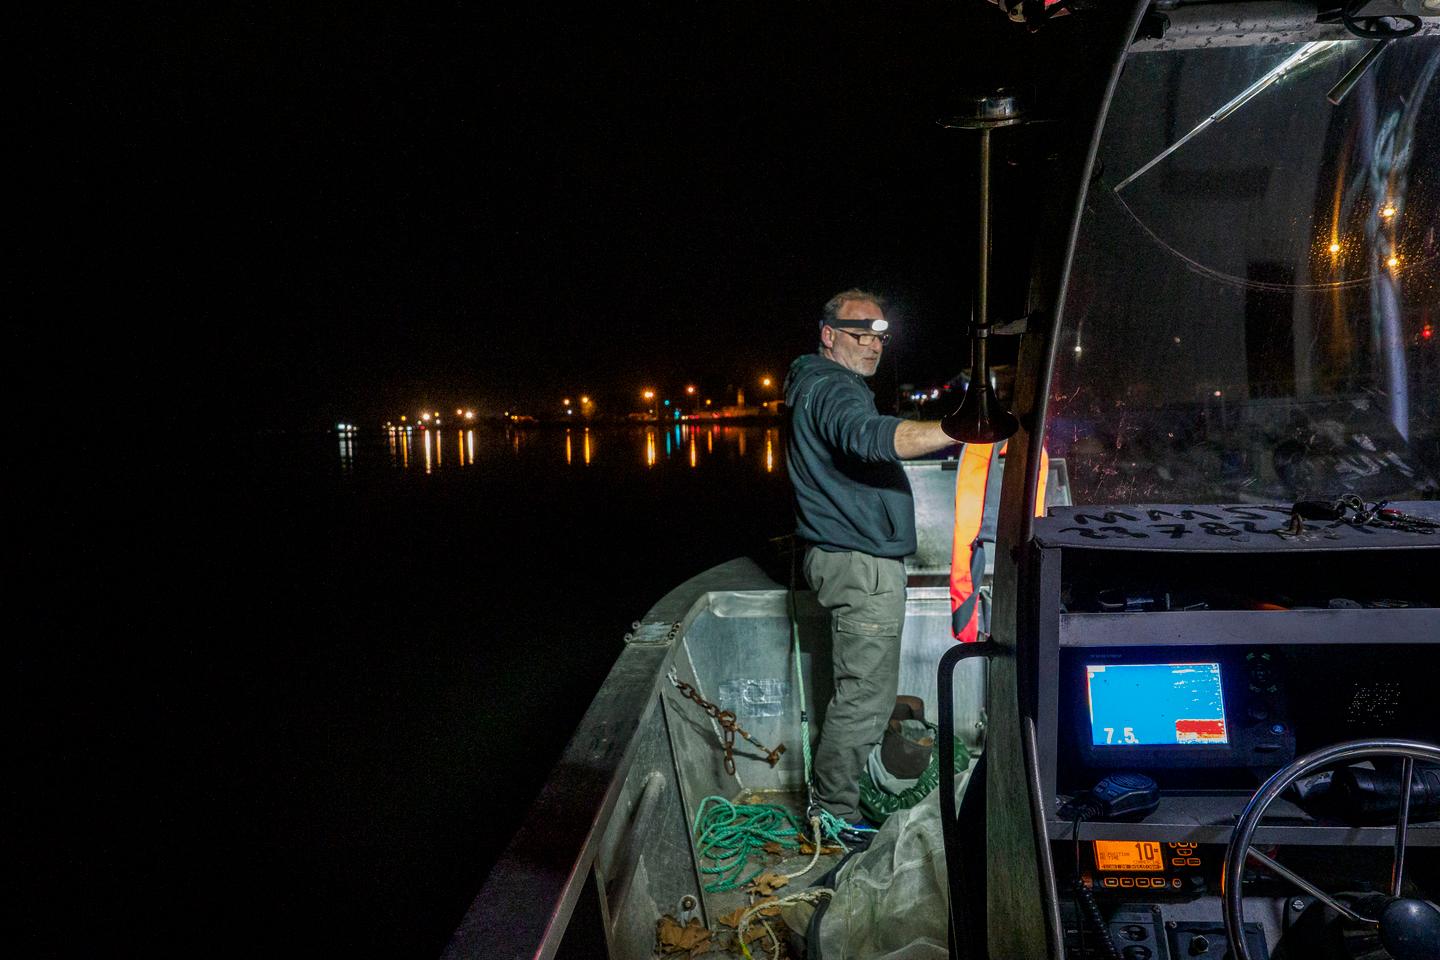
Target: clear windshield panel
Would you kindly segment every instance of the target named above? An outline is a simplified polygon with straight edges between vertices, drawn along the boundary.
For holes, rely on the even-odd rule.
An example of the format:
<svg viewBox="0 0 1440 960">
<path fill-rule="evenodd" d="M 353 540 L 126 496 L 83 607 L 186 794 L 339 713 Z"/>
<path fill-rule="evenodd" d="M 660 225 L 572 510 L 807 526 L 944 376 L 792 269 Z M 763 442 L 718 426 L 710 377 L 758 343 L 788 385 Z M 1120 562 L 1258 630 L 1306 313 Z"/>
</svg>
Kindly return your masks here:
<svg viewBox="0 0 1440 960">
<path fill-rule="evenodd" d="M 1299 498 L 1430 499 L 1440 497 L 1440 169 L 1440 36 L 1395 41 L 1342 99 L 1335 85 L 1372 45 L 1362 41 L 1141 53 L 1128 59 L 1107 120 L 1073 263 L 1050 400 L 1046 439 L 1051 455 L 1065 457 L 1076 503 L 1192 502 L 1288 502 Z"/>
</svg>

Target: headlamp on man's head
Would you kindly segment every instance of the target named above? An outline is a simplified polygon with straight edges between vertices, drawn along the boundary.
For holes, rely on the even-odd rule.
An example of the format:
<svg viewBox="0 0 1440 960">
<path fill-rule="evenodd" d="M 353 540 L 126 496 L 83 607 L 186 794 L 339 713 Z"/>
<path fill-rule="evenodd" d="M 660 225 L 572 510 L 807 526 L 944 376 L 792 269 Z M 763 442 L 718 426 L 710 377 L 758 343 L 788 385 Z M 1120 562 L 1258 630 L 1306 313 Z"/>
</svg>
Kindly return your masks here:
<svg viewBox="0 0 1440 960">
<path fill-rule="evenodd" d="M 870 332 L 879 333 L 887 331 L 890 325 L 887 319 L 848 319 L 838 318 L 834 320 L 822 321 L 822 326 L 827 325 L 839 329 L 865 330 Z"/>
</svg>

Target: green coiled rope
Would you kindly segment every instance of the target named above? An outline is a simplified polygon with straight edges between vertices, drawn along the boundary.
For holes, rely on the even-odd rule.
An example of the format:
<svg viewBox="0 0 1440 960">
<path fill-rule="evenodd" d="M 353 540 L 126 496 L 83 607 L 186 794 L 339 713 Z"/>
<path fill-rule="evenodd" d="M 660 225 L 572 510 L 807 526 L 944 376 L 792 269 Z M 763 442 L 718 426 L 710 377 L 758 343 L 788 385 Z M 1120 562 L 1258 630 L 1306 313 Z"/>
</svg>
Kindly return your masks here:
<svg viewBox="0 0 1440 960">
<path fill-rule="evenodd" d="M 772 842 L 791 849 L 797 848 L 805 826 L 788 810 L 775 804 L 737 804 L 717 795 L 705 797 L 698 808 L 693 827 L 699 858 L 714 860 L 714 866 L 701 866 L 701 873 L 719 877 L 704 887 L 707 892 L 723 892 L 743 886 L 765 871 L 763 864 L 746 875 L 746 869 L 752 855 L 761 852 L 766 843 Z"/>
<path fill-rule="evenodd" d="M 752 856 L 762 852 L 765 845 L 773 842 L 787 849 L 798 849 L 809 826 L 784 807 L 773 804 L 737 804 L 715 794 L 703 799 L 697 811 L 692 829 L 695 836 L 698 858 L 713 860 L 713 865 L 700 867 L 701 873 L 718 878 L 704 887 L 706 892 L 722 892 L 742 887 L 765 871 L 765 863 L 746 873 Z M 820 818 L 822 833 L 833 836 L 849 825 L 827 811 L 820 810 L 814 815 Z"/>
</svg>

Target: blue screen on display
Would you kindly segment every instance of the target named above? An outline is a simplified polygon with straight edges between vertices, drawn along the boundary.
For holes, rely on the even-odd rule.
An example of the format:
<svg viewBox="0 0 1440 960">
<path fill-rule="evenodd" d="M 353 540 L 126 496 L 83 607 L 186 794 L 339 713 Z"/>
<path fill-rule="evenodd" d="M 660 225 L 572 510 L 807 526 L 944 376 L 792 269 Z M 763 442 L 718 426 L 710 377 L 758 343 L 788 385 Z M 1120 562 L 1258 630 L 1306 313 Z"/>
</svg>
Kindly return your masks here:
<svg viewBox="0 0 1440 960">
<path fill-rule="evenodd" d="M 1219 663 L 1166 663 L 1162 664 L 1087 664 L 1086 672 L 1093 746 L 1119 746 L 1228 745 Z"/>
</svg>

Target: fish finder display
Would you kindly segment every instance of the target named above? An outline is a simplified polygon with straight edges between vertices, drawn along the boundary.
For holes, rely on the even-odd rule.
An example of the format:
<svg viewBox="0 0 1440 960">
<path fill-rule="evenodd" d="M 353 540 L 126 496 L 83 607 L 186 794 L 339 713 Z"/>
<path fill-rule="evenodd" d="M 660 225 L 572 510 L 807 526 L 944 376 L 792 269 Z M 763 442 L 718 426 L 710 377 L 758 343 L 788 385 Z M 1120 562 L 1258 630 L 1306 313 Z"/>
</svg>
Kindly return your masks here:
<svg viewBox="0 0 1440 960">
<path fill-rule="evenodd" d="M 1098 746 L 1227 745 L 1229 741 L 1226 725 L 1219 663 L 1163 663 L 1159 664 L 1088 664 L 1086 668 L 1092 744 Z"/>
</svg>

